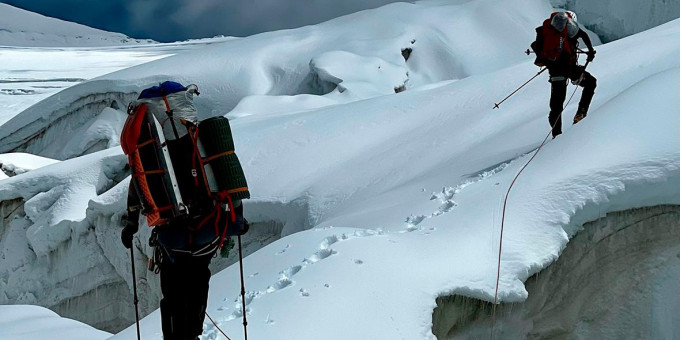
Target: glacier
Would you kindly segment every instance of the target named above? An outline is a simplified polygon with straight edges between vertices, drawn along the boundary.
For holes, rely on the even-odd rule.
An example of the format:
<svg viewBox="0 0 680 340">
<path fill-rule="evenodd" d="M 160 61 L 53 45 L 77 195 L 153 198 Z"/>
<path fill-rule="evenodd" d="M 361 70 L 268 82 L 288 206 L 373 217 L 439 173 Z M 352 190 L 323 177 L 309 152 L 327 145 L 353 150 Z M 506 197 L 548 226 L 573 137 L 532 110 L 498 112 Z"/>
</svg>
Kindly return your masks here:
<svg viewBox="0 0 680 340">
<path fill-rule="evenodd" d="M 546 134 L 549 87 L 544 74 L 494 111 L 492 105 L 538 71 L 522 52 L 533 39 L 534 29 L 553 9 L 549 1 L 428 1 L 400 3 L 343 17 L 319 25 L 223 41 L 106 75 L 72 86 L 25 110 L 0 127 L 1 152 L 28 152 L 56 160 L 50 164 L 24 165 L 25 172 L 0 181 L 3 219 L 0 229 L 0 304 L 25 303 L 49 306 L 63 314 L 115 332 L 132 322 L 130 259 L 118 241 L 128 179 L 117 136 L 126 104 L 142 87 L 168 78 L 199 85 L 203 93 L 195 100 L 203 117 L 225 115 L 231 118 L 238 153 L 252 187 L 253 199 L 245 202 L 246 217 L 254 223 L 248 235 L 245 260 L 249 332 L 254 338 L 295 339 L 435 339 L 488 337 L 490 330 L 486 311 L 462 324 L 432 315 L 441 301 L 465 301 L 488 306 L 495 288 L 502 198 L 511 180 Z M 594 333 L 576 316 L 560 324 L 550 318 L 579 314 L 573 311 L 531 318 L 555 280 L 570 282 L 560 268 L 582 255 L 570 247 L 600 235 L 623 239 L 630 246 L 665 235 L 654 228 L 669 224 L 666 232 L 674 235 L 680 177 L 680 153 L 678 105 L 680 20 L 675 21 L 600 46 L 590 69 L 599 85 L 588 117 L 545 146 L 518 181 L 510 196 L 501 266 L 498 335 L 547 336 L 588 336 Z M 237 267 L 233 256 L 214 262 L 208 312 L 231 337 L 242 333 Z M 143 269 L 151 251 L 145 243 L 150 229 L 144 228 L 134 240 L 143 314 L 151 313 L 141 321 L 144 339 L 160 339 L 157 277 Z M 641 337 L 679 334 L 672 318 L 662 318 L 663 310 L 678 311 L 676 299 L 657 305 L 649 318 L 636 318 Z M 651 277 L 644 284 L 661 284 L 660 293 L 673 291 L 673 276 L 654 275 L 643 266 L 634 275 Z M 597 320 L 597 306 L 584 311 L 598 322 L 620 326 L 629 314 L 614 313 Z M 604 288 L 613 299 L 626 298 L 627 288 L 613 289 L 607 281 L 595 281 L 594 295 Z M 630 234 L 617 232 L 631 221 L 660 213 L 667 219 L 629 228 Z M 598 280 L 596 267 L 584 261 L 577 278 Z M 205 323 L 204 340 L 221 337 L 213 324 Z M 135 339 L 133 326 L 111 339 Z M 661 255 L 675 269 L 673 247 Z M 652 297 L 639 293 L 638 313 Z M 564 112 L 575 113 L 578 94 Z M 567 301 L 574 291 L 558 290 Z M 615 245 L 597 249 L 625 251 Z"/>
</svg>

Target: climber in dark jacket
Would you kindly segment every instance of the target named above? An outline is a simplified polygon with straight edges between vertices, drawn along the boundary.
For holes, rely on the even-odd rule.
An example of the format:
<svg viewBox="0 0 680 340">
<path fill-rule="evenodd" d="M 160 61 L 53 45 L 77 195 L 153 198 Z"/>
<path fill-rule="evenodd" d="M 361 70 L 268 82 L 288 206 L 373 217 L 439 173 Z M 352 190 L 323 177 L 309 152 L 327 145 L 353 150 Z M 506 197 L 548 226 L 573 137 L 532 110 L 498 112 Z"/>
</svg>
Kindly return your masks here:
<svg viewBox="0 0 680 340">
<path fill-rule="evenodd" d="M 567 92 L 567 80 L 571 80 L 573 84 L 583 87 L 583 93 L 573 123 L 575 124 L 586 117 L 596 86 L 596 78 L 586 71 L 584 66 L 577 65 L 578 39 L 582 40 L 588 48 L 587 57 L 588 62 L 592 61 L 596 53 L 586 32 L 579 28 L 576 20 L 576 16 L 572 11 L 552 13 L 551 17 L 545 20 L 542 26 L 536 28 L 537 35 L 536 40 L 531 46 L 537 56 L 535 64 L 540 67 L 547 66 L 550 76 L 551 90 L 549 123 L 553 127 L 552 132 L 553 138 L 562 133 L 561 115 Z"/>
</svg>

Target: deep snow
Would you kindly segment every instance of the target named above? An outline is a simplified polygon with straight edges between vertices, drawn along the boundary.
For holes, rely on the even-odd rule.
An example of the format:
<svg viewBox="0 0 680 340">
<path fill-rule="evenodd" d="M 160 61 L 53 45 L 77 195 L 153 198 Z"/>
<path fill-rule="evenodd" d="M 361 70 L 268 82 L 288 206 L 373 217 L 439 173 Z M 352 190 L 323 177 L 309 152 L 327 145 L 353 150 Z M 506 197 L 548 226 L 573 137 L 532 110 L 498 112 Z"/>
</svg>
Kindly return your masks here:
<svg viewBox="0 0 680 340">
<path fill-rule="evenodd" d="M 533 29 L 552 10 L 547 1 L 479 1 L 433 1 L 392 5 L 300 29 L 263 34 L 185 53 L 109 75 L 68 89 L 30 108 L 0 128 L 0 137 L 8 150 L 25 143 L 26 137 L 43 134 L 33 148 L 61 160 L 93 151 L 87 142 L 103 136 L 106 144 L 115 142 L 115 127 L 114 110 L 90 112 L 92 120 L 71 113 L 72 101 L 95 93 L 134 92 L 171 74 L 175 80 L 197 83 L 203 92 L 196 102 L 205 117 L 230 112 L 237 148 L 254 196 L 245 206 L 249 221 L 276 221 L 282 225 L 283 238 L 245 258 L 249 330 L 254 339 L 433 339 L 431 314 L 437 297 L 451 294 L 493 300 L 502 197 L 515 174 L 547 133 L 548 86 L 544 74 L 496 110 L 491 106 L 538 71 L 520 52 L 533 40 Z M 650 205 L 679 203 L 680 155 L 678 104 L 680 104 L 679 20 L 600 47 L 589 69 L 599 80 L 590 116 L 555 140 L 550 141 L 519 180 L 510 196 L 504 241 L 500 297 L 502 302 L 521 302 L 528 297 L 523 281 L 554 261 L 583 224 L 608 212 Z M 109 263 L 105 273 L 83 273 L 82 280 L 129 280 L 126 252 L 117 241 L 125 191 L 120 150 L 114 148 L 34 170 L 0 182 L 0 195 L 4 201 L 25 200 L 26 216 L 1 226 L 17 240 L 9 251 L 3 235 L 2 252 L 18 265 L 0 271 L 2 290 L 32 298 L 22 285 L 46 271 L 59 270 L 66 278 L 75 272 L 49 267 L 50 262 L 83 260 L 53 249 L 73 249 L 79 240 L 96 235 L 87 253 Z M 232 266 L 212 277 L 208 311 L 234 339 L 241 332 L 237 266 Z M 161 339 L 157 310 L 141 322 L 145 339 Z M 135 246 L 147 255 L 146 228 Z M 56 283 L 47 277 L 29 303 L 39 303 L 36 293 Z M 207 324 L 204 339 L 220 338 L 213 326 Z M 568 122 L 575 110 L 578 94 L 564 112 Z M 68 300 L 68 283 L 64 291 L 43 293 Z M 134 339 L 131 327 L 113 339 Z M 414 48 L 407 62 L 400 52 L 405 46 Z M 394 87 L 405 84 L 406 91 L 394 95 Z M 73 169 L 84 177 L 78 181 L 67 169 Z M 44 148 L 59 143 L 72 146 Z M 16 275 L 18 267 L 29 276 Z M 493 17 L 497 25 L 486 25 Z"/>
</svg>

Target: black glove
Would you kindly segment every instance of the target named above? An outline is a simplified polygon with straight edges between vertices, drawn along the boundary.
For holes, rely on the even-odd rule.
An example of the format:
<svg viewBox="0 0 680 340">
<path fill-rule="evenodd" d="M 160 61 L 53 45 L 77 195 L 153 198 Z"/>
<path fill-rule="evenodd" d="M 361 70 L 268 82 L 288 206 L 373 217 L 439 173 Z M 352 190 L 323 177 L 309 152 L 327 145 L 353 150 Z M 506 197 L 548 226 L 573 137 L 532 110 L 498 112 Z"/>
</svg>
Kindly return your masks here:
<svg viewBox="0 0 680 340">
<path fill-rule="evenodd" d="M 595 56 L 596 52 L 595 50 L 591 50 L 587 52 L 587 59 L 585 59 L 589 62 L 592 62 Z"/>
<path fill-rule="evenodd" d="M 132 242 L 134 234 L 138 231 L 138 225 L 136 221 L 132 222 L 130 218 L 126 217 L 125 219 L 126 221 L 126 225 L 123 229 L 121 233 L 121 241 L 125 248 L 130 249 L 132 246 Z"/>
<path fill-rule="evenodd" d="M 537 57 L 534 62 L 534 66 L 535 65 L 539 67 L 544 67 L 545 65 L 545 63 L 543 59 Z"/>
</svg>

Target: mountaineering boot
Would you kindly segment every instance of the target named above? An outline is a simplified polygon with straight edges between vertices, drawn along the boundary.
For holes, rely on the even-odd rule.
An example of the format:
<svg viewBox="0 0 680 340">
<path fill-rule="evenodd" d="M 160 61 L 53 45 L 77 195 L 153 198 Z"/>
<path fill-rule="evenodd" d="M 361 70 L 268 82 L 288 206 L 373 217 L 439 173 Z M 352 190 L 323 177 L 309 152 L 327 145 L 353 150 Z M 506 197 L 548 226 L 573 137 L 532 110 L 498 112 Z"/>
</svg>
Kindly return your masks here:
<svg viewBox="0 0 680 340">
<path fill-rule="evenodd" d="M 580 121 L 585 118 L 587 114 L 587 110 L 583 108 L 579 108 L 575 116 L 574 117 L 573 124 L 577 124 Z"/>
</svg>

